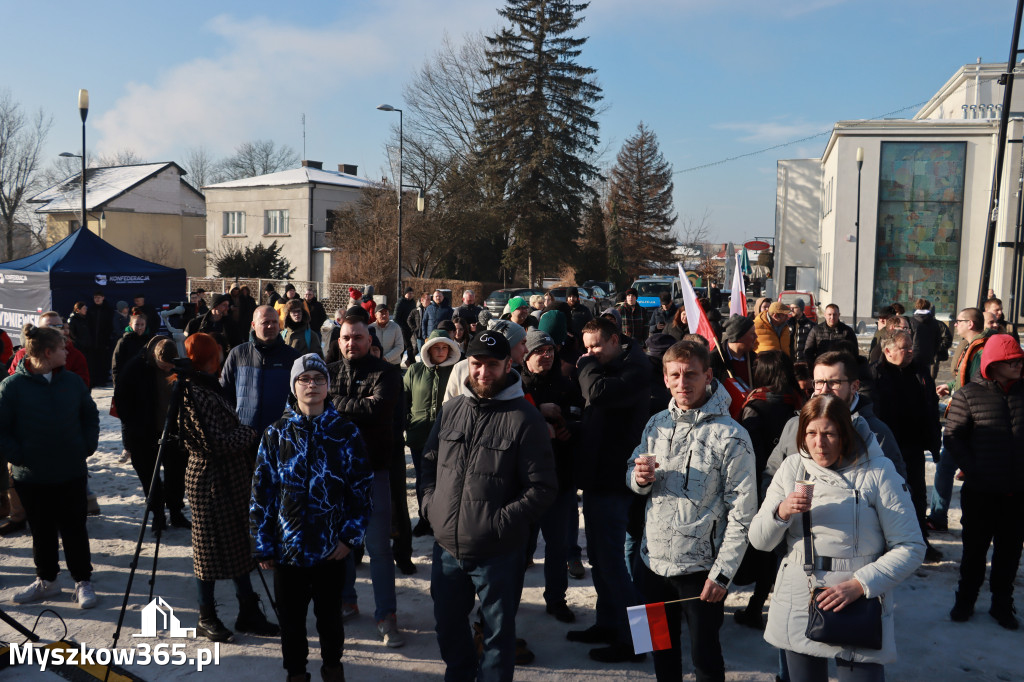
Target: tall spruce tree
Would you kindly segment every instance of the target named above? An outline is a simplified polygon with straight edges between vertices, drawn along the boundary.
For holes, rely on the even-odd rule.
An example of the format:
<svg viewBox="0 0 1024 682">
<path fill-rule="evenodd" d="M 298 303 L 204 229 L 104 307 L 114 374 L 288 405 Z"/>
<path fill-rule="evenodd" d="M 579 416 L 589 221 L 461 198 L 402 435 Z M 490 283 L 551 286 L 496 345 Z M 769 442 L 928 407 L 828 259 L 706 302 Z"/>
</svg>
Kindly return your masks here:
<svg viewBox="0 0 1024 682">
<path fill-rule="evenodd" d="M 655 134 L 641 122 L 635 134 L 627 139 L 617 156 L 616 164 L 611 173 L 609 198 L 615 205 L 626 270 L 634 274 L 650 270 L 651 264 L 671 263 L 676 242 L 672 229 L 677 220 L 672 197 L 674 186 L 671 166 L 660 152 Z"/>
<path fill-rule="evenodd" d="M 562 0 L 508 0 L 498 13 L 512 24 L 488 39 L 486 74 L 496 84 L 479 93 L 479 105 L 485 114 L 480 123 L 480 158 L 482 171 L 501 188 L 500 197 L 510 230 L 504 261 L 507 267 L 526 266 L 531 284 L 536 272 L 551 270 L 568 259 L 579 231 L 581 211 L 595 195 L 591 185 L 601 174 L 589 160 L 598 141 L 594 106 L 601 98 L 601 90 L 594 82 L 595 70 L 576 63 L 586 38 L 569 35 L 583 21 L 582 12 L 590 3 L 575 3 Z"/>
</svg>

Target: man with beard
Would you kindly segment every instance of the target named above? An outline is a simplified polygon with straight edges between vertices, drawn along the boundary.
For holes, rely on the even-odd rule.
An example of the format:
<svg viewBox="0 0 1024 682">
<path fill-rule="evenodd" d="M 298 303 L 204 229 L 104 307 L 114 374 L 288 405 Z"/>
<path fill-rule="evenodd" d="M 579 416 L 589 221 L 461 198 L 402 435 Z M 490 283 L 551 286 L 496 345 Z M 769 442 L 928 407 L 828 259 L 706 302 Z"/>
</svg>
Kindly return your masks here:
<svg viewBox="0 0 1024 682">
<path fill-rule="evenodd" d="M 525 569 L 525 552 L 531 523 L 537 522 L 554 499 L 558 487 L 547 426 L 539 411 L 526 401 L 518 373 L 512 370 L 509 343 L 501 333 L 485 330 L 472 339 L 467 350 L 470 366 L 469 376 L 459 395 L 443 405 L 423 451 L 423 508 L 435 535 L 431 582 L 438 645 L 447 667 L 445 679 L 512 680 L 516 647 L 515 616 L 520 597 Z M 468 619 L 478 594 L 484 634 L 482 657 L 478 657 Z"/>
</svg>

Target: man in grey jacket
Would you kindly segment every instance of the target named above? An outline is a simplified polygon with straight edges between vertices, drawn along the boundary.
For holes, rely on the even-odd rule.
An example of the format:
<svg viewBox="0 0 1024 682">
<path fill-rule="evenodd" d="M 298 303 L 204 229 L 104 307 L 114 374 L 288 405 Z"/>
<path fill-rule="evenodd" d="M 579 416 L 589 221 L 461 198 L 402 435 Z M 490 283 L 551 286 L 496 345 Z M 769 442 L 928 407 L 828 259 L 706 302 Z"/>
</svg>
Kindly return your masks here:
<svg viewBox="0 0 1024 682">
<path fill-rule="evenodd" d="M 850 408 L 854 426 L 862 436 L 869 433 L 874 435 L 886 457 L 892 461 L 897 471 L 905 482 L 907 477 L 906 466 L 895 438 L 888 426 L 875 415 L 870 398 L 859 394 L 860 382 L 857 361 L 848 352 L 832 351 L 821 355 L 815 360 L 813 370 L 814 395 L 832 394 L 843 400 Z M 786 457 L 799 451 L 796 444 L 798 417 L 794 415 L 785 426 L 765 468 L 763 481 L 765 490 Z"/>
<path fill-rule="evenodd" d="M 469 376 L 460 394 L 442 405 L 424 449 L 422 463 L 423 512 L 435 535 L 431 581 L 438 645 L 447 667 L 445 680 L 512 680 L 515 661 L 515 616 L 522 589 L 525 566 L 525 552 L 531 523 L 536 523 L 555 499 L 558 487 L 548 428 L 540 412 L 525 399 L 519 374 L 511 369 L 510 345 L 504 336 L 494 331 L 482 331 L 468 344 Z M 485 636 L 482 657 L 478 658 L 468 619 L 478 594 Z"/>
<path fill-rule="evenodd" d="M 685 600 L 666 609 L 672 648 L 653 652 L 657 680 L 682 680 L 680 639 L 682 617 L 686 618 L 690 637 L 690 651 L 697 681 L 725 681 L 724 663 L 719 638 L 726 593 L 746 551 L 748 527 L 757 509 L 754 451 L 748 434 L 729 414 L 730 399 L 725 388 L 712 378 L 708 348 L 693 341 L 681 341 L 670 348 L 663 357 L 664 380 L 673 397 L 667 409 L 651 417 L 627 467 L 626 484 L 635 492 L 648 497 L 642 550 L 641 589 L 646 603 Z"/>
</svg>

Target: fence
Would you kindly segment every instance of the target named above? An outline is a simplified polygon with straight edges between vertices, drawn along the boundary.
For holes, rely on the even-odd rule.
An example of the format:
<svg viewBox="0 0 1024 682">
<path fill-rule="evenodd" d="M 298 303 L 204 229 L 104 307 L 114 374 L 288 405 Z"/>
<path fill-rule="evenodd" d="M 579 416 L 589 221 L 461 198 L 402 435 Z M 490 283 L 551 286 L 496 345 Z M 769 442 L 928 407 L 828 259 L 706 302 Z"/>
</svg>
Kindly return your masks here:
<svg viewBox="0 0 1024 682">
<path fill-rule="evenodd" d="M 261 305 L 268 301 L 263 288 L 268 284 L 273 284 L 277 292 L 282 295 L 286 286 L 292 284 L 301 298 L 307 289 L 312 289 L 317 299 L 322 302 L 329 316 L 333 317 L 335 310 L 348 307 L 350 286 L 363 291 L 367 285 L 359 283 L 327 283 L 316 281 L 281 280 L 250 278 L 205 278 L 191 277 L 187 280 L 189 292 L 202 288 L 210 294 L 228 293 L 234 286 L 248 286 L 253 296 Z M 387 294 L 387 292 L 374 292 L 378 294 Z"/>
</svg>

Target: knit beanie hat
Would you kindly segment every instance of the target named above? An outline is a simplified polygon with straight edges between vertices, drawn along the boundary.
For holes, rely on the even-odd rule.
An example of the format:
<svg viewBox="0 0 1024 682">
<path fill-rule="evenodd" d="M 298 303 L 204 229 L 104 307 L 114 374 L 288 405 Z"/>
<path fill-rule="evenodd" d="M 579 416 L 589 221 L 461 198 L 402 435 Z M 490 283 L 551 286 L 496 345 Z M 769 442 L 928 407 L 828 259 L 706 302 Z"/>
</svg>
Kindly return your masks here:
<svg viewBox="0 0 1024 682">
<path fill-rule="evenodd" d="M 538 350 L 546 346 L 557 347 L 552 337 L 546 332 L 534 329 L 526 333 L 526 346 L 527 348 L 526 357 L 528 357 Z"/>
<path fill-rule="evenodd" d="M 507 339 L 510 347 L 513 347 L 522 341 L 526 336 L 526 330 L 520 325 L 509 320 L 499 320 L 489 322 L 488 330 L 500 333 Z"/>
<path fill-rule="evenodd" d="M 517 296 L 512 298 L 508 303 L 509 308 L 509 312 L 513 312 L 523 305 L 527 305 L 526 300 L 521 297 Z"/>
<path fill-rule="evenodd" d="M 539 330 L 547 332 L 555 341 L 559 347 L 565 344 L 567 336 L 567 321 L 565 316 L 561 311 L 555 310 L 551 310 L 542 314 L 538 327 Z"/>
<path fill-rule="evenodd" d="M 291 369 L 289 386 L 293 395 L 295 394 L 295 382 L 300 375 L 306 372 L 313 371 L 320 372 L 328 381 L 327 386 L 328 392 L 330 389 L 330 379 L 327 366 L 323 359 L 317 353 L 308 353 L 296 359 L 293 364 Z"/>
<path fill-rule="evenodd" d="M 485 307 L 481 311 L 478 316 L 478 325 L 482 327 L 486 327 L 489 323 L 493 316 L 489 309 Z"/>
<path fill-rule="evenodd" d="M 194 333 L 185 338 L 184 344 L 187 355 L 197 370 L 216 376 L 219 372 L 221 359 L 220 358 L 222 349 L 213 336 L 205 333 Z"/>
<path fill-rule="evenodd" d="M 735 342 L 746 334 L 754 325 L 753 321 L 748 317 L 740 315 L 732 315 L 724 325 L 723 334 L 723 338 L 725 342 Z"/>
</svg>

